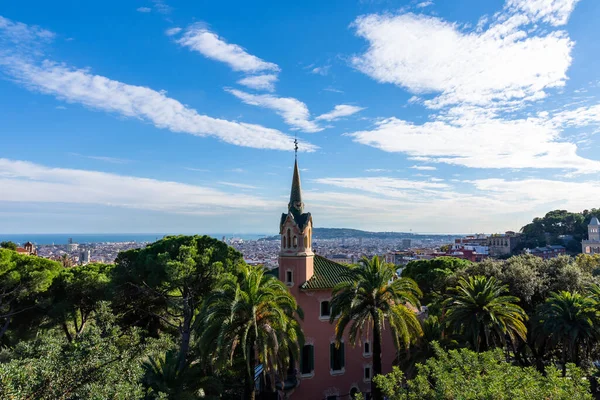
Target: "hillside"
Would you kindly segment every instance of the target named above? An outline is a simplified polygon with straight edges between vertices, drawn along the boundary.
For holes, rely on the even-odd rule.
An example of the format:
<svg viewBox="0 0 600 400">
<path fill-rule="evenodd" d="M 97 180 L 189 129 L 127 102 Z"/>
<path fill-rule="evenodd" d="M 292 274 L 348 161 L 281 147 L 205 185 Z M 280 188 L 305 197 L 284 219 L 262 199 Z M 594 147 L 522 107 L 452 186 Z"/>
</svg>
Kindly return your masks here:
<svg viewBox="0 0 600 400">
<path fill-rule="evenodd" d="M 365 239 L 401 239 L 410 238 L 429 239 L 427 238 L 436 239 L 447 238 L 461 235 L 423 234 L 418 234 L 402 232 L 374 232 L 345 228 L 313 228 L 313 239 L 340 239 L 344 238 Z M 259 240 L 279 240 L 279 235 L 276 235 Z"/>
</svg>

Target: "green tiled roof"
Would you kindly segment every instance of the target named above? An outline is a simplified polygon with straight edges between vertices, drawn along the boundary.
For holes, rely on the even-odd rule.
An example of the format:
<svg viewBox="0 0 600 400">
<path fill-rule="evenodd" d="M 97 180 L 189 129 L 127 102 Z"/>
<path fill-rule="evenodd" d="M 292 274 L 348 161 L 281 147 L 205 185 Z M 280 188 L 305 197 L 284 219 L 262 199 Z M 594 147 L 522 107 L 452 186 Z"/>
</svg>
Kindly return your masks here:
<svg viewBox="0 0 600 400">
<path fill-rule="evenodd" d="M 329 260 L 316 254 L 314 257 L 314 275 L 300 286 L 300 289 L 304 290 L 319 289 L 331 289 L 343 281 L 343 275 L 348 269 L 348 267 Z"/>
</svg>

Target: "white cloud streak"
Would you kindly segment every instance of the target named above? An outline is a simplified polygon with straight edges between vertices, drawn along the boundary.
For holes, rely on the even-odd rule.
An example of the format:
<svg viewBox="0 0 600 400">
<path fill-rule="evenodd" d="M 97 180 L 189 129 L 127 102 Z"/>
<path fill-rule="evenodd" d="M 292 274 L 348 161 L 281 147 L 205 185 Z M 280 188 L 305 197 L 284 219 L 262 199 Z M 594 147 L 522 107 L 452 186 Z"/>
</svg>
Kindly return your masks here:
<svg viewBox="0 0 600 400">
<path fill-rule="evenodd" d="M 432 170 L 436 170 L 437 168 L 433 166 L 422 166 L 414 165 L 410 167 L 411 169 L 422 170 L 427 170 L 431 171 Z"/>
<path fill-rule="evenodd" d="M 251 105 L 269 109 L 274 111 L 283 118 L 286 123 L 296 129 L 311 133 L 318 132 L 324 130 L 314 122 L 310 120 L 310 113 L 306 104 L 294 98 L 287 98 L 266 94 L 257 95 L 244 92 L 236 89 L 226 88 L 225 90 L 238 98 L 245 103 Z"/>
<path fill-rule="evenodd" d="M 271 92 L 275 91 L 275 84 L 278 80 L 277 75 L 273 74 L 265 74 L 263 75 L 259 75 L 249 76 L 244 78 L 237 81 L 238 84 L 246 86 L 256 90 L 263 90 Z"/>
<path fill-rule="evenodd" d="M 200 24 L 195 24 L 187 28 L 182 38 L 177 41 L 177 43 L 201 54 L 208 58 L 228 64 L 234 70 L 249 73 L 255 73 L 265 71 L 271 71 L 275 72 L 279 71 L 279 67 L 273 63 L 265 61 L 245 51 L 245 49 L 238 45 L 228 43 L 223 39 Z"/>
<path fill-rule="evenodd" d="M 213 188 L 191 185 L 183 183 L 120 175 L 102 172 L 48 167 L 30 162 L 5 159 L 0 159 L 0 185 L 3 189 L 0 193 L 0 201 L 11 202 L 90 204 L 149 210 L 182 214 L 225 214 L 247 210 L 249 206 L 258 210 L 274 208 L 277 204 L 258 197 L 236 193 L 235 196 Z"/>
<path fill-rule="evenodd" d="M 165 33 L 168 36 L 174 36 L 181 32 L 182 30 L 182 28 L 178 27 L 174 27 L 166 30 Z"/>
<path fill-rule="evenodd" d="M 88 107 L 148 121 L 159 128 L 201 136 L 211 136 L 234 145 L 257 148 L 285 150 L 292 148 L 292 138 L 276 130 L 257 125 L 239 122 L 234 122 L 198 114 L 196 110 L 192 109 L 169 97 L 163 92 L 159 92 L 146 87 L 130 85 L 101 76 L 91 74 L 88 70 L 76 69 L 47 61 L 38 66 L 13 58 L 2 60 L 0 64 L 19 82 L 29 89 L 52 95 L 70 103 L 78 103 Z M 316 147 L 304 142 L 301 147 L 306 151 L 313 151 Z"/>
<path fill-rule="evenodd" d="M 1 40 L 7 38 L 17 43 L 14 47 L 4 43 L 0 48 L 0 54 L 4 53 L 5 57 L 0 57 L 0 68 L 15 81 L 21 84 L 30 90 L 52 95 L 70 103 L 77 103 L 95 109 L 116 113 L 123 116 L 137 118 L 151 123 L 157 127 L 179 133 L 186 133 L 201 137 L 210 136 L 230 144 L 254 148 L 288 150 L 293 148 L 293 138 L 277 130 L 264 127 L 259 125 L 214 118 L 200 114 L 195 110 L 166 95 L 164 91 L 156 91 L 147 87 L 131 85 L 91 73 L 86 69 L 79 69 L 46 60 L 40 63 L 34 62 L 32 57 L 23 53 L 21 45 L 25 45 L 37 38 L 46 39 L 53 36 L 43 30 L 7 20 L 3 18 L 0 22 Z M 316 146 L 303 142 L 299 145 L 302 151 L 314 151 Z"/>
<path fill-rule="evenodd" d="M 365 108 L 356 106 L 341 104 L 343 105 L 336 105 L 333 110 L 327 113 L 321 115 L 315 118 L 316 120 L 333 121 L 345 117 L 350 116 L 363 110 Z"/>
</svg>

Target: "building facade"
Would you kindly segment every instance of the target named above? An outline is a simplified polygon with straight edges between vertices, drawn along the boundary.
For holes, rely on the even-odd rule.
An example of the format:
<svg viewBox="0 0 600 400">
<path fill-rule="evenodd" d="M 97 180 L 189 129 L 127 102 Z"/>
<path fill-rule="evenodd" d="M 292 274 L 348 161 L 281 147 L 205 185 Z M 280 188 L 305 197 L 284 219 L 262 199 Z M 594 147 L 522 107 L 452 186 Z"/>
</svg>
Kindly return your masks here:
<svg viewBox="0 0 600 400">
<path fill-rule="evenodd" d="M 508 231 L 503 234 L 496 234 L 492 235 L 487 238 L 487 246 L 489 249 L 489 255 L 493 257 L 506 256 L 511 255 L 516 247 L 520 242 L 521 239 L 520 234 L 510 231 Z"/>
<path fill-rule="evenodd" d="M 600 221 L 594 216 L 590 221 L 588 225 L 588 240 L 582 240 L 582 253 L 587 254 L 600 254 Z"/>
<path fill-rule="evenodd" d="M 559 245 L 550 245 L 543 247 L 538 247 L 531 249 L 527 249 L 525 252 L 543 259 L 550 259 L 559 257 L 561 255 L 566 255 L 566 247 Z"/>
<path fill-rule="evenodd" d="M 294 166 L 292 187 L 287 212 L 281 215 L 280 225 L 281 247 L 279 257 L 279 279 L 286 284 L 304 313 L 304 319 L 300 321 L 305 337 L 305 342 L 297 368 L 298 384 L 286 389 L 283 397 L 295 399 L 314 399 L 333 400 L 350 399 L 357 393 L 369 393 L 372 373 L 372 347 L 368 334 L 354 348 L 350 345 L 346 337 L 336 345 L 334 324 L 330 324 L 330 303 L 333 287 L 341 281 L 341 277 L 348 267 L 314 254 L 312 239 L 313 224 L 312 215 L 304 210 L 297 159 Z M 387 350 L 382 354 L 383 373 L 390 372 L 396 352 L 389 329 L 385 329 L 382 348 Z"/>
</svg>

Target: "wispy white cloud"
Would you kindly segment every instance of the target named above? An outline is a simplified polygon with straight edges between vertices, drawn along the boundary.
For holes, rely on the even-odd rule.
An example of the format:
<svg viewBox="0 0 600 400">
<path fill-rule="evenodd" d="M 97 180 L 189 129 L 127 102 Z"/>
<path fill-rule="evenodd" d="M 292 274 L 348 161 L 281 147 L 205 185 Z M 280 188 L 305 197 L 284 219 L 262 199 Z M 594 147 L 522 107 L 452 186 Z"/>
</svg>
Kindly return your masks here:
<svg viewBox="0 0 600 400">
<path fill-rule="evenodd" d="M 142 209 L 181 214 L 222 214 L 237 213 L 250 207 L 259 209 L 271 209 L 279 204 L 257 197 L 238 193 L 234 196 L 228 193 L 213 188 L 191 185 L 183 183 L 120 175 L 102 172 L 73 169 L 53 168 L 29 162 L 5 159 L 0 159 L 0 184 L 3 189 L 0 193 L 0 201 L 8 202 L 56 203 L 79 204 L 93 204 L 118 207 Z"/>
<path fill-rule="evenodd" d="M 173 9 L 173 8 L 164 1 L 162 0 L 153 0 L 153 6 L 156 11 L 162 14 L 166 15 L 171 13 Z"/>
<path fill-rule="evenodd" d="M 416 5 L 417 8 L 424 8 L 430 6 L 434 4 L 433 1 L 424 1 L 417 4 Z"/>
<path fill-rule="evenodd" d="M 356 106 L 341 104 L 343 105 L 336 105 L 333 110 L 329 112 L 316 117 L 315 120 L 333 121 L 345 117 L 350 116 L 365 109 L 365 108 Z"/>
<path fill-rule="evenodd" d="M 322 90 L 324 90 L 330 92 L 343 94 L 344 92 L 344 91 L 331 87 L 327 87 Z"/>
<path fill-rule="evenodd" d="M 232 94 L 247 104 L 261 107 L 271 109 L 283 118 L 285 122 L 296 129 L 306 132 L 318 132 L 324 130 L 314 122 L 310 120 L 310 114 L 306 104 L 294 98 L 287 98 L 266 94 L 257 95 L 244 92 L 236 89 L 226 88 L 225 90 Z"/>
<path fill-rule="evenodd" d="M 388 169 L 376 168 L 372 168 L 368 169 L 365 169 L 365 172 L 375 173 L 378 172 L 392 172 Z"/>
<path fill-rule="evenodd" d="M 151 8 L 147 7 L 140 7 L 135 10 L 142 13 L 149 13 L 153 10 Z"/>
<path fill-rule="evenodd" d="M 575 6 L 580 0 L 507 0 L 507 8 L 514 12 L 523 12 L 533 21 L 540 21 L 548 23 L 554 26 L 560 26 L 566 24 Z"/>
<path fill-rule="evenodd" d="M 166 30 L 165 33 L 168 36 L 172 36 L 176 35 L 182 31 L 182 28 L 178 27 L 174 27 Z"/>
<path fill-rule="evenodd" d="M 208 172 L 211 170 L 206 169 L 190 167 L 184 167 L 185 171 L 186 170 L 197 172 Z"/>
<path fill-rule="evenodd" d="M 463 32 L 457 24 L 447 22 L 439 18 L 408 13 L 399 15 L 375 14 L 360 17 L 355 22 L 357 35 L 366 39 L 370 45 L 366 53 L 353 57 L 352 64 L 358 69 L 379 82 L 395 84 L 417 94 L 430 93 L 439 94 L 432 100 L 425 101 L 426 105 L 436 108 L 461 103 L 487 105 L 495 101 L 507 102 L 543 98 L 546 89 L 564 86 L 566 79 L 566 72 L 571 62 L 571 51 L 573 43 L 564 31 L 530 33 L 520 28 L 533 21 L 523 14 L 501 17 L 484 32 Z"/>
<path fill-rule="evenodd" d="M 471 30 L 460 23 L 447 22 L 440 18 L 408 13 L 367 15 L 358 18 L 354 24 L 358 35 L 366 39 L 370 46 L 366 52 L 353 58 L 353 65 L 379 82 L 397 84 L 414 95 L 409 102 L 416 102 L 436 111 L 422 124 L 394 117 L 378 119 L 373 129 L 350 133 L 355 141 L 390 152 L 402 152 L 415 159 L 459 165 L 471 168 L 505 168 L 508 164 L 514 168 L 563 168 L 583 172 L 600 172 L 600 162 L 579 156 L 576 139 L 564 135 L 564 127 L 597 123 L 596 114 L 600 115 L 592 106 L 571 110 L 540 113 L 536 116 L 519 116 L 515 113 L 532 102 L 546 98 L 553 89 L 564 87 L 567 80 L 567 71 L 572 61 L 571 51 L 574 44 L 566 32 L 556 28 L 566 22 L 577 0 L 508 0 L 503 9 L 489 18 L 480 19 L 481 24 Z"/>
<path fill-rule="evenodd" d="M 164 91 L 156 91 L 147 87 L 131 85 L 91 73 L 88 69 L 79 69 L 46 60 L 40 63 L 32 61 L 30 57 L 23 57 L 20 45 L 10 46 L 2 42 L 0 52 L 5 52 L 5 57 L 0 57 L 0 68 L 14 80 L 30 90 L 52 95 L 67 102 L 81 104 L 91 108 L 115 113 L 127 117 L 137 118 L 151 123 L 160 129 L 168 129 L 177 133 L 186 133 L 198 136 L 212 136 L 230 144 L 256 148 L 286 150 L 293 148 L 293 138 L 277 130 L 258 125 L 215 118 L 200 114 L 195 110 L 166 95 Z M 40 29 L 2 19 L 0 29 L 3 37 L 7 31 L 7 36 L 18 43 L 28 43 L 33 38 L 45 38 L 51 35 Z M 302 151 L 314 151 L 316 146 L 303 142 L 299 145 Z"/>
<path fill-rule="evenodd" d="M 279 71 L 278 65 L 270 62 L 267 62 L 249 53 L 239 45 L 227 43 L 224 39 L 220 38 L 216 33 L 210 31 L 203 24 L 194 24 L 187 28 L 182 38 L 176 42 L 182 45 L 200 53 L 208 58 L 228 64 L 234 70 L 249 73 L 254 73 L 266 71 L 271 71 L 275 72 Z"/>
<path fill-rule="evenodd" d="M 253 185 L 238 183 L 232 182 L 218 181 L 220 182 L 216 182 L 221 185 L 233 187 L 243 189 L 258 189 L 258 187 Z"/>
<path fill-rule="evenodd" d="M 426 166 L 414 165 L 410 167 L 411 169 L 422 170 L 436 170 L 437 168 L 433 166 Z"/>
<path fill-rule="evenodd" d="M 380 177 L 367 178 L 358 177 L 354 178 L 324 178 L 314 181 L 321 186 L 315 191 L 306 190 L 304 200 L 314 215 L 321 215 L 322 225 L 357 227 L 357 220 L 361 228 L 372 229 L 406 230 L 413 228 L 418 231 L 466 233 L 475 231 L 492 233 L 496 231 L 515 230 L 531 220 L 532 215 L 543 214 L 548 210 L 557 208 L 573 210 L 581 210 L 595 207 L 594 201 L 600 194 L 600 183 L 594 181 L 578 182 L 538 179 L 511 180 L 499 179 L 487 179 L 467 181 L 452 180 L 453 184 L 447 184 L 432 177 L 429 181 L 418 181 Z M 448 214 L 450 208 L 453 212 Z"/>
<path fill-rule="evenodd" d="M 92 108 L 149 121 L 157 127 L 177 132 L 182 132 L 198 136 L 213 136 L 227 143 L 248 147 L 285 150 L 292 148 L 293 138 L 276 130 L 257 125 L 214 118 L 199 114 L 194 110 L 169 97 L 163 92 L 159 92 L 146 87 L 130 85 L 101 76 L 91 74 L 88 70 L 76 69 L 47 61 L 38 66 L 16 59 L 5 59 L 0 65 L 28 89 L 56 96 L 70 103 L 79 103 Z M 304 142 L 301 147 L 304 151 L 313 151 L 315 147 Z"/>
<path fill-rule="evenodd" d="M 327 65 L 325 66 L 315 67 L 311 69 L 311 73 L 319 75 L 325 76 L 328 74 L 330 67 L 331 66 Z"/>
<path fill-rule="evenodd" d="M 265 90 L 271 92 L 275 91 L 275 84 L 278 79 L 277 75 L 273 74 L 265 74 L 261 75 L 255 75 L 246 77 L 237 81 L 237 83 L 251 88 L 257 90 Z"/>
<path fill-rule="evenodd" d="M 126 159 L 107 156 L 84 155 L 83 154 L 75 153 L 74 153 L 69 153 L 70 155 L 94 160 L 106 162 L 116 164 L 125 164 L 131 162 L 131 160 Z"/>
<path fill-rule="evenodd" d="M 374 130 L 361 131 L 350 134 L 357 142 L 376 147 L 389 152 L 402 152 L 411 156 L 422 157 L 426 160 L 458 165 L 474 168 L 505 168 L 509 165 L 514 168 L 558 168 L 573 169 L 583 172 L 600 172 L 600 162 L 578 156 L 576 144 L 560 140 L 560 131 L 551 121 L 541 118 L 533 118 L 510 120 L 497 119 L 459 120 L 449 123 L 442 121 L 433 121 L 422 124 L 416 124 L 395 118 L 378 121 Z"/>
</svg>

